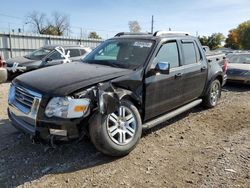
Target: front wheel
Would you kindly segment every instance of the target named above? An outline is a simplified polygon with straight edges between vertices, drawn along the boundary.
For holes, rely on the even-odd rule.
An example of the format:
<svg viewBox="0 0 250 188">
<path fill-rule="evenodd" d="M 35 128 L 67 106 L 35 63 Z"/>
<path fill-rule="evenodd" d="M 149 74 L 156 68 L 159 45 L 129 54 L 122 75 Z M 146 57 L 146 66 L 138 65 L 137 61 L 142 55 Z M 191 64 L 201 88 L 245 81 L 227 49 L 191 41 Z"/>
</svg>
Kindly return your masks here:
<svg viewBox="0 0 250 188">
<path fill-rule="evenodd" d="M 204 98 L 203 102 L 204 106 L 205 106 L 209 108 L 215 107 L 217 104 L 221 94 L 221 86 L 220 81 L 216 79 L 217 80 L 213 80 L 210 85 L 208 93 Z"/>
<path fill-rule="evenodd" d="M 97 149 L 103 153 L 107 155 L 114 156 L 122 156 L 126 155 L 133 150 L 139 141 L 142 131 L 142 125 L 140 115 L 136 107 L 129 101 L 123 100 L 118 109 L 118 110 L 108 115 L 97 114 L 92 122 L 89 127 L 90 136 L 91 140 Z"/>
</svg>

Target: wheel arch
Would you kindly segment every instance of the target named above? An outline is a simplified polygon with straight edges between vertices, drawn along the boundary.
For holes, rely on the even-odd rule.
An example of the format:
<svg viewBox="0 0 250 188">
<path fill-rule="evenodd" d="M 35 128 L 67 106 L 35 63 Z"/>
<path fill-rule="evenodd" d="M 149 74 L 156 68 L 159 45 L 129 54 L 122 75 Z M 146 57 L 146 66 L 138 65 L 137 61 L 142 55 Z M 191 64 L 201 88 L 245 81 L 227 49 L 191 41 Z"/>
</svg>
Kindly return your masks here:
<svg viewBox="0 0 250 188">
<path fill-rule="evenodd" d="M 218 72 L 212 76 L 209 80 L 206 85 L 205 91 L 202 96 L 204 96 L 208 94 L 210 86 L 213 81 L 217 79 L 217 81 L 218 79 L 222 87 L 223 81 L 223 76 L 221 72 Z"/>
</svg>

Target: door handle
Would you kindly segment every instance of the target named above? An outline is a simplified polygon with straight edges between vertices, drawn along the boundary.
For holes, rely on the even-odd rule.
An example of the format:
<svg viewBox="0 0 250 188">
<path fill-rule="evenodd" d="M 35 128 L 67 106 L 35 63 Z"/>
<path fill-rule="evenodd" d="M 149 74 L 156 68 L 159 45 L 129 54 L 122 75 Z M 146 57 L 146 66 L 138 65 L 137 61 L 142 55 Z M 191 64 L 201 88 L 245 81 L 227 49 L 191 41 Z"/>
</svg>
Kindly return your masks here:
<svg viewBox="0 0 250 188">
<path fill-rule="evenodd" d="M 207 69 L 204 65 L 202 68 L 201 66 L 201 70 L 202 72 L 206 70 Z"/>
<path fill-rule="evenodd" d="M 182 77 L 182 73 L 177 73 L 176 75 L 175 73 L 175 78 L 179 78 Z"/>
</svg>

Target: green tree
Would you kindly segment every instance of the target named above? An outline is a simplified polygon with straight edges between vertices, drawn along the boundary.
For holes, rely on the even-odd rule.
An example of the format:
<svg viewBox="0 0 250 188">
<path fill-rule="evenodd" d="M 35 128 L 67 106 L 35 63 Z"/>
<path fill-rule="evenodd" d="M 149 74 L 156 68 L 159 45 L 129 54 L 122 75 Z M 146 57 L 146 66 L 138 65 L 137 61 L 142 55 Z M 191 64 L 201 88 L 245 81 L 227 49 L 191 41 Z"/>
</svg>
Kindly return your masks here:
<svg viewBox="0 0 250 188">
<path fill-rule="evenodd" d="M 208 37 L 204 36 L 200 37 L 199 35 L 198 38 L 203 46 L 207 46 L 208 44 Z"/>
<path fill-rule="evenodd" d="M 101 39 L 101 37 L 95 32 L 90 32 L 88 38 L 97 39 Z"/>
<path fill-rule="evenodd" d="M 238 49 L 240 48 L 239 43 L 239 38 L 237 29 L 232 29 L 231 31 L 230 29 L 228 36 L 225 41 L 225 47 L 227 47 L 233 49 Z"/>
<path fill-rule="evenodd" d="M 227 37 L 225 46 L 233 49 L 250 50 L 250 20 L 247 21 L 242 23 L 238 25 L 238 27 L 229 31 L 228 37 Z"/>
<path fill-rule="evenodd" d="M 202 45 L 209 46 L 210 49 L 213 50 L 220 47 L 222 42 L 223 42 L 225 38 L 223 34 L 221 33 L 214 33 L 210 36 L 206 37 L 207 36 L 198 37 Z"/>
<path fill-rule="evenodd" d="M 250 20 L 245 22 L 244 22 L 239 25 L 237 29 L 238 29 L 238 36 L 240 50 L 241 49 L 249 50 L 250 48 Z"/>
</svg>

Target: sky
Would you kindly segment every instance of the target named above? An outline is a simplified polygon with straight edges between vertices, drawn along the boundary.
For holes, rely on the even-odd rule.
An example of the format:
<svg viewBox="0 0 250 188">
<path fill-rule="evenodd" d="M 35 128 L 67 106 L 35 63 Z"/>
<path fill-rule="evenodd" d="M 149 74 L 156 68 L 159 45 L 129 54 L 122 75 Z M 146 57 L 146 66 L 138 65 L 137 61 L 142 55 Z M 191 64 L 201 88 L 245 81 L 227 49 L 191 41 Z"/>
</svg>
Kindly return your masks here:
<svg viewBox="0 0 250 188">
<path fill-rule="evenodd" d="M 229 30 L 236 27 L 241 23 L 250 19 L 250 0 L 211 0 L 207 1 L 203 0 L 120 0 L 46 0 L 39 1 L 31 0 L 9 0 L 1 2 L 0 17 L 0 31 L 8 32 L 10 30 L 20 28 L 27 32 L 32 32 L 31 26 L 25 23 L 26 16 L 34 10 L 45 13 L 49 18 L 54 11 L 68 15 L 70 19 L 71 31 L 70 36 L 79 36 L 82 28 L 82 33 L 87 36 L 90 31 L 95 31 L 104 38 L 109 38 L 118 32 L 129 31 L 128 22 L 134 20 L 138 21 L 143 31 L 151 31 L 151 18 L 154 14 L 154 31 L 161 30 L 167 30 L 170 28 L 175 31 L 185 31 L 194 35 L 207 36 L 216 32 L 220 32 L 227 36 Z"/>
</svg>

